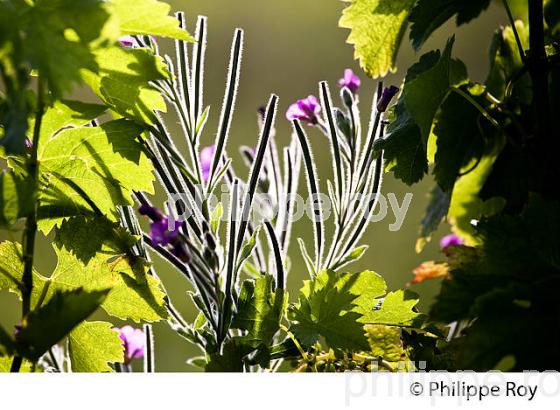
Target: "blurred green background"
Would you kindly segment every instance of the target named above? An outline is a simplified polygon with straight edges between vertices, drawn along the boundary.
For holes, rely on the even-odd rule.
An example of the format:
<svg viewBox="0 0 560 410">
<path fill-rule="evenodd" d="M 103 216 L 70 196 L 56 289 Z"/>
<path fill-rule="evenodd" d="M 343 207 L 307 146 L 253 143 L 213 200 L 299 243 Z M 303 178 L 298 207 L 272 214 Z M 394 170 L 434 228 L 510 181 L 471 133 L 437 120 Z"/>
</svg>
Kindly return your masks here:
<svg viewBox="0 0 560 410">
<path fill-rule="evenodd" d="M 376 82 L 365 77 L 353 57 L 353 48 L 345 42 L 349 30 L 338 28 L 337 23 L 345 4 L 338 0 L 298 0 L 270 1 L 242 0 L 170 0 L 174 10 L 185 10 L 190 30 L 194 31 L 197 14 L 208 16 L 209 27 L 205 77 L 205 104 L 211 106 L 210 115 L 202 140 L 202 145 L 213 144 L 224 90 L 226 73 L 233 30 L 237 27 L 245 29 L 245 44 L 236 113 L 233 120 L 228 149 L 237 163 L 236 170 L 241 176 L 246 171 L 240 164 L 237 147 L 241 145 L 256 145 L 257 136 L 256 109 L 266 103 L 271 92 L 280 95 L 280 108 L 277 118 L 277 145 L 283 146 L 289 143 L 291 130 L 284 114 L 290 103 L 309 94 L 317 95 L 318 81 L 327 80 L 334 89 L 345 68 L 351 68 L 363 79 L 360 94 L 362 118 L 365 128 Z M 382 190 L 384 194 L 395 192 L 400 204 L 407 191 L 414 195 L 404 223 L 398 232 L 390 232 L 388 226 L 395 221 L 390 210 L 385 220 L 371 225 L 361 242 L 371 246 L 363 260 L 349 267 L 353 271 L 366 269 L 374 270 L 384 276 L 390 289 L 400 288 L 411 279 L 411 271 L 423 261 L 441 258 L 437 244 L 440 237 L 447 233 L 447 227 L 443 225 L 421 254 L 416 254 L 414 249 L 420 221 L 424 212 L 432 182 L 430 177 L 410 189 L 386 173 Z M 492 33 L 501 24 L 506 24 L 506 14 L 496 1 L 485 14 L 467 26 L 456 28 L 454 24 L 447 24 L 424 46 L 423 51 L 443 47 L 451 33 L 456 33 L 455 55 L 467 64 L 472 80 L 484 80 L 488 67 L 488 49 Z M 185 360 L 199 354 L 196 348 L 172 332 L 165 323 L 154 325 L 156 341 L 156 367 L 158 371 L 196 371 L 194 367 L 187 365 Z M 190 320 L 194 319 L 195 313 L 186 294 L 189 287 L 179 275 L 165 263 L 156 260 L 156 268 L 177 308 Z M 322 181 L 331 174 L 331 164 L 323 135 L 312 129 L 308 129 Z M 2 292 L 0 296 L 0 323 L 7 328 L 17 323 L 20 316 L 20 306 L 14 295 Z M 302 280 L 307 276 L 297 245 L 291 248 L 292 267 L 288 281 L 291 300 L 295 299 Z M 419 57 L 405 39 L 398 58 L 398 72 L 387 76 L 384 83 L 399 85 L 407 68 Z M 38 270 L 47 276 L 57 263 L 48 238 L 40 238 L 36 258 Z M 421 296 L 420 309 L 427 310 L 440 285 L 436 280 L 413 287 Z M 308 219 L 303 219 L 294 225 L 292 245 L 297 237 L 303 237 L 312 246 L 311 225 Z M 182 138 L 173 117 L 170 126 L 177 140 Z M 303 172 L 300 181 L 300 192 L 304 194 L 306 189 Z M 163 42 L 163 49 L 172 51 L 171 44 Z M 11 238 L 6 232 L 0 232 L 0 239 Z M 12 238 L 19 240 L 19 233 L 14 233 Z M 77 91 L 79 97 L 86 95 Z"/>
</svg>

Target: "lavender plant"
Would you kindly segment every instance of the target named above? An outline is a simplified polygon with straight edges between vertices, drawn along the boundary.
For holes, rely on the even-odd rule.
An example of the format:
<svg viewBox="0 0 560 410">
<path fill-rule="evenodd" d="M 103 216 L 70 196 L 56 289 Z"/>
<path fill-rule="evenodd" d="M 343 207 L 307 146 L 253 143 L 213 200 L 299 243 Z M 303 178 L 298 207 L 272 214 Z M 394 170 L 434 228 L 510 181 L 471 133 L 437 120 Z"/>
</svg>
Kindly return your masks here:
<svg viewBox="0 0 560 410">
<path fill-rule="evenodd" d="M 373 348 L 379 354 L 377 342 L 390 334 L 402 354 L 391 356 L 393 370 L 397 362 L 406 357 L 406 349 L 402 346 L 401 327 L 421 326 L 421 315 L 414 310 L 417 300 L 411 293 L 402 291 L 386 293 L 386 285 L 379 275 L 370 271 L 352 274 L 339 270 L 363 255 L 367 247 L 357 244 L 366 227 L 381 185 L 382 153 L 373 151 L 375 140 L 383 134 L 386 123 L 382 115 L 399 89 L 380 85 L 372 107 L 372 120 L 363 145 L 358 102 L 359 78 L 348 69 L 340 83 L 342 109 L 334 107 L 328 85 L 320 82 L 320 101 L 312 95 L 292 105 L 286 113 L 294 128 L 291 144 L 283 149 L 283 162 L 274 138 L 274 123 L 278 98 L 273 94 L 266 107 L 258 110 L 260 137 L 255 148 L 241 147 L 241 153 L 251 169 L 246 181 L 234 174 L 227 148 L 240 71 L 243 30 L 236 30 L 233 37 L 227 83 L 215 143 L 201 148 L 209 108 L 203 109 L 203 86 L 207 20 L 199 16 L 192 53 L 185 41 L 176 40 L 176 57 L 163 56 L 173 77 L 154 84 L 174 107 L 189 154 L 181 154 L 160 115 L 150 130 L 150 139 L 143 140 L 159 180 L 170 199 L 164 208 L 154 206 L 143 192 L 135 192 L 140 214 L 150 219 L 150 231 L 142 235 L 143 255 L 152 250 L 178 270 L 193 285 L 192 300 L 200 312 L 194 323 L 187 323 L 168 301 L 172 316 L 171 325 L 178 333 L 201 349 L 204 355 L 189 362 L 210 371 L 246 371 L 277 368 L 285 358 L 294 360 L 298 369 L 319 369 L 314 362 L 317 352 L 331 348 L 334 370 L 346 369 L 339 361 L 358 353 L 366 367 L 383 354 L 370 355 Z M 314 260 L 310 256 L 302 239 L 298 241 L 310 275 L 301 291 L 298 303 L 289 303 L 285 285 L 289 270 L 287 254 L 290 242 L 294 199 L 297 189 L 301 158 L 306 170 L 309 195 L 313 198 Z M 335 207 L 335 236 L 327 252 L 319 183 L 310 145 L 301 123 L 306 123 L 322 131 L 330 141 L 335 181 L 328 180 L 329 196 Z M 230 200 L 212 204 L 212 196 L 221 187 L 226 187 Z M 255 204 L 264 206 L 274 216 L 260 220 L 254 219 Z M 136 37 L 137 46 L 159 52 L 153 39 Z M 129 208 L 123 224 L 134 234 L 138 222 Z M 177 15 L 181 28 L 185 26 L 183 13 Z M 225 218 L 228 223 L 225 229 L 219 229 L 220 220 Z M 261 241 L 260 229 L 262 225 L 268 241 Z"/>
</svg>

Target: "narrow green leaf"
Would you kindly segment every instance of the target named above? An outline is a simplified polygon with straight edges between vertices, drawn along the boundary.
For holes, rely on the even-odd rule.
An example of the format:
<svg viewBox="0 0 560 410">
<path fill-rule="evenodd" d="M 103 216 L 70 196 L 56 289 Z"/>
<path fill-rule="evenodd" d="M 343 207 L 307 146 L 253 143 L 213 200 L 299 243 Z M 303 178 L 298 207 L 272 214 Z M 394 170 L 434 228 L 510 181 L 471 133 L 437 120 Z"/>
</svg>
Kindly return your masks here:
<svg viewBox="0 0 560 410">
<path fill-rule="evenodd" d="M 356 261 L 360 259 L 365 253 L 369 247 L 369 245 L 363 245 L 355 248 L 351 251 L 333 267 L 333 271 L 341 268 L 348 264 Z"/>
<path fill-rule="evenodd" d="M 218 232 L 222 216 L 223 216 L 223 207 L 221 203 L 217 203 L 219 204 L 216 206 L 212 212 L 210 220 L 210 225 L 212 232 L 217 236 Z"/>
<path fill-rule="evenodd" d="M 298 242 L 302 256 L 306 265 L 308 272 L 311 277 L 315 277 L 316 273 L 313 262 L 308 252 L 304 242 L 301 238 L 298 238 Z"/>
<path fill-rule="evenodd" d="M 249 239 L 244 243 L 240 253 L 237 260 L 237 271 L 249 257 L 252 253 L 256 245 L 257 238 L 260 231 L 260 227 L 257 227 Z"/>
</svg>

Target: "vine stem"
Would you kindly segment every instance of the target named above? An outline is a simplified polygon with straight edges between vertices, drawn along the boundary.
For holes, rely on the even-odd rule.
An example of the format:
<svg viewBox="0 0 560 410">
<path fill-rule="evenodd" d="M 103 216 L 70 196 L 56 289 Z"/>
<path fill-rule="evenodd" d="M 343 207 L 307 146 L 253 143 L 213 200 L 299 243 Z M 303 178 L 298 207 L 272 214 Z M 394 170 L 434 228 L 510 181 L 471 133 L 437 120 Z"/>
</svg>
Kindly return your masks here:
<svg viewBox="0 0 560 410">
<path fill-rule="evenodd" d="M 536 113 L 536 137 L 543 143 L 552 137 L 550 122 L 551 115 L 550 100 L 548 86 L 548 65 L 545 47 L 544 30 L 544 21 L 543 0 L 528 0 L 529 16 L 529 39 L 530 47 L 527 61 L 530 75 L 532 80 L 533 98 L 533 103 Z M 545 144 L 544 149 L 549 144 Z"/>
<path fill-rule="evenodd" d="M 22 297 L 22 327 L 26 326 L 27 317 L 31 309 L 31 298 L 33 287 L 33 263 L 35 243 L 35 239 L 37 231 L 37 200 L 39 177 L 38 149 L 42 119 L 45 111 L 44 96 L 44 84 L 40 75 L 37 80 L 37 108 L 35 122 L 33 132 L 31 153 L 28 159 L 27 165 L 27 169 L 32 182 L 32 197 L 34 198 L 32 208 L 27 216 L 23 236 L 23 253 L 22 257 L 24 265 L 21 287 Z M 20 371 L 22 360 L 21 356 L 15 356 L 10 371 L 16 373 Z"/>
</svg>

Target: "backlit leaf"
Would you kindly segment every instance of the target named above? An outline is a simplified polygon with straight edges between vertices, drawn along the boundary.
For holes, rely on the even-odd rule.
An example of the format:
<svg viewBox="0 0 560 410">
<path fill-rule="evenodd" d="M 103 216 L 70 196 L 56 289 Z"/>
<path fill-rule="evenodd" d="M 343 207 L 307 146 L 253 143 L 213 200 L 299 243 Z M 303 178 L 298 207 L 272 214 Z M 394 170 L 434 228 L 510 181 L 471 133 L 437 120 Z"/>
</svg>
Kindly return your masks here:
<svg viewBox="0 0 560 410">
<path fill-rule="evenodd" d="M 396 70 L 396 59 L 400 45 L 408 24 L 408 16 L 415 0 L 343 0 L 351 3 L 343 12 L 338 25 L 351 30 L 347 42 L 353 45 L 355 50 L 354 54 L 355 58 L 360 60 L 360 66 L 370 77 L 375 78 L 385 76 L 388 72 Z"/>
<path fill-rule="evenodd" d="M 85 321 L 70 332 L 68 339 L 69 356 L 71 361 L 71 367 L 73 372 L 112 372 L 113 370 L 108 364 L 112 362 L 123 362 L 124 358 L 122 340 L 120 339 L 118 331 L 112 329 L 111 323 L 105 322 L 91 322 Z"/>
<path fill-rule="evenodd" d="M 91 315 L 103 302 L 107 295 L 108 289 L 87 292 L 80 288 L 70 291 L 58 291 L 44 304 L 31 312 L 28 316 L 26 326 L 18 333 L 18 343 L 22 346 L 20 350 L 26 357 L 32 360 L 37 360 L 52 346 L 58 342 L 82 321 Z"/>
<path fill-rule="evenodd" d="M 171 8 L 170 5 L 164 2 L 153 0 L 112 0 L 112 10 L 118 18 L 120 25 L 121 33 L 126 34 L 135 35 L 146 34 L 158 36 L 170 37 L 187 41 L 194 41 L 194 39 L 184 30 L 179 27 L 179 23 L 177 19 L 168 15 Z"/>
</svg>

